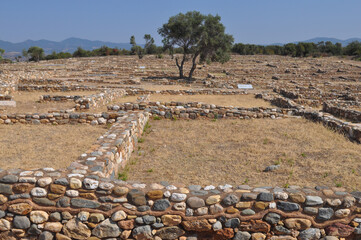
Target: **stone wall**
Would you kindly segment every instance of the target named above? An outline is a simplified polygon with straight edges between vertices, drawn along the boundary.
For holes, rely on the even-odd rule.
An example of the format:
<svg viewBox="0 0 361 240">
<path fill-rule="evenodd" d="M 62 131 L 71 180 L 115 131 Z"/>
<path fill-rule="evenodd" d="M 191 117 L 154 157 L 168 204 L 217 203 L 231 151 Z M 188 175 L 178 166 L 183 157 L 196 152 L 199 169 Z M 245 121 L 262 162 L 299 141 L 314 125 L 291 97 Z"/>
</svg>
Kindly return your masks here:
<svg viewBox="0 0 361 240">
<path fill-rule="evenodd" d="M 263 118 L 277 118 L 286 117 L 293 114 L 291 109 L 269 108 L 258 107 L 248 108 L 242 108 L 219 106 L 212 104 L 207 104 L 199 102 L 191 102 L 187 103 L 177 102 L 168 102 L 164 103 L 154 102 L 141 102 L 139 103 L 127 103 L 109 106 L 108 107 L 108 111 L 120 111 L 118 110 L 130 111 L 143 110 L 157 116 L 169 119 L 181 118 L 182 119 L 196 119 L 201 117 L 214 119 L 221 118 L 236 118 L 240 119 Z"/>
<path fill-rule="evenodd" d="M 69 174 L 65 178 L 61 173 L 50 168 L 28 171 L 0 171 L 0 239 L 201 239 L 298 239 L 307 240 L 330 236 L 322 239 L 359 239 L 361 235 L 361 206 L 360 202 L 361 192 L 347 193 L 343 188 L 301 188 L 294 186 L 286 188 L 273 188 L 267 187 L 253 188 L 245 185 L 235 186 L 226 185 L 218 186 L 177 186 L 166 184 L 130 184 L 117 180 L 112 180 L 93 174 Z"/>
<path fill-rule="evenodd" d="M 323 111 L 331 114 L 337 117 L 345 118 L 346 119 L 353 122 L 360 123 L 361 123 L 361 111 L 354 110 L 335 105 L 330 102 L 324 102 L 323 105 Z"/>
</svg>

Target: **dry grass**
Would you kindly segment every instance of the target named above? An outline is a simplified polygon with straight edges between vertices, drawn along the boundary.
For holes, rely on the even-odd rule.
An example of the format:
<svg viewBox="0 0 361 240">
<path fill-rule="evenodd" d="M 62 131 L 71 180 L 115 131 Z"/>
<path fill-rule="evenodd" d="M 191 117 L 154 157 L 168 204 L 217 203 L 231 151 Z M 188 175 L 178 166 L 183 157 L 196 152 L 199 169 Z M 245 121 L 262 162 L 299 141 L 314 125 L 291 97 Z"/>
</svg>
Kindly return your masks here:
<svg viewBox="0 0 361 240">
<path fill-rule="evenodd" d="M 16 102 L 16 108 L 10 107 L 3 108 L 0 112 L 7 113 L 48 113 L 49 111 L 64 110 L 69 109 L 74 107 L 75 105 L 74 101 L 58 102 L 38 102 L 41 95 L 55 95 L 70 96 L 75 95 L 84 96 L 94 94 L 98 92 L 86 91 L 74 91 L 72 92 L 53 92 L 55 93 L 49 92 L 16 92 L 12 94 L 13 98 Z"/>
<path fill-rule="evenodd" d="M 0 168 L 5 169 L 17 168 L 26 169 L 30 169 L 44 167 L 52 167 L 56 169 L 65 168 L 72 162 L 76 160 L 80 155 L 90 148 L 91 144 L 95 142 L 97 138 L 106 132 L 105 127 L 82 125 L 61 125 L 57 126 L 39 125 L 28 125 L 18 124 L 16 125 L 0 125 Z"/>
<path fill-rule="evenodd" d="M 195 184 L 249 184 L 253 186 L 282 186 L 289 185 L 312 186 L 318 185 L 337 186 L 343 186 L 349 189 L 356 189 L 361 187 L 361 145 L 348 141 L 345 137 L 326 128 L 321 125 L 302 119 L 292 119 L 270 120 L 260 119 L 247 121 L 233 120 L 220 120 L 214 121 L 206 120 L 176 121 L 164 120 L 158 121 L 152 120 L 148 131 L 138 145 L 138 151 L 134 152 L 127 167 L 128 180 L 144 182 L 158 182 L 164 180 L 172 183 Z M 273 164 L 280 164 L 280 169 L 273 172 L 262 172 L 266 167 Z"/>
<path fill-rule="evenodd" d="M 181 85 L 165 85 L 147 84 L 143 84 L 141 85 L 126 85 L 124 86 L 133 87 L 141 88 L 143 89 L 153 91 L 170 90 L 189 90 L 193 88 Z"/>
<path fill-rule="evenodd" d="M 273 107 L 270 103 L 261 99 L 256 99 L 253 94 L 243 95 L 167 95 L 155 94 L 150 96 L 150 101 L 169 102 L 173 101 L 180 102 L 200 102 L 222 106 L 247 107 L 245 108 L 256 107 Z"/>
</svg>

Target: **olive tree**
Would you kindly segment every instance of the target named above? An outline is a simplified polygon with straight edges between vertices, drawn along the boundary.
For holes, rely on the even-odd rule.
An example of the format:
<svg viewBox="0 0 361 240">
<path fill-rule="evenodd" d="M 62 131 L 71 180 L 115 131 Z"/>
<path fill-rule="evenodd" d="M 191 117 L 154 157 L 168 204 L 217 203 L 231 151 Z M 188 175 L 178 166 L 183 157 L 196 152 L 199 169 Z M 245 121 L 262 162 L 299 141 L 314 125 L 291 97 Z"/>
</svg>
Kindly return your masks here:
<svg viewBox="0 0 361 240">
<path fill-rule="evenodd" d="M 192 11 L 184 14 L 180 13 L 169 18 L 168 22 L 158 29 L 158 33 L 163 37 L 163 44 L 165 44 L 165 48 L 173 49 L 174 47 L 178 47 L 182 49 L 183 53 L 181 58 L 175 57 L 176 64 L 179 70 L 179 77 L 184 79 L 184 72 L 183 70 L 185 62 L 190 59 L 192 63 L 188 78 L 191 79 L 198 63 L 203 62 L 219 62 L 223 63 L 228 61 L 230 58 L 230 54 L 233 42 L 233 37 L 225 33 L 225 26 L 219 21 L 221 20 L 220 16 L 204 15 L 196 11 Z"/>
</svg>

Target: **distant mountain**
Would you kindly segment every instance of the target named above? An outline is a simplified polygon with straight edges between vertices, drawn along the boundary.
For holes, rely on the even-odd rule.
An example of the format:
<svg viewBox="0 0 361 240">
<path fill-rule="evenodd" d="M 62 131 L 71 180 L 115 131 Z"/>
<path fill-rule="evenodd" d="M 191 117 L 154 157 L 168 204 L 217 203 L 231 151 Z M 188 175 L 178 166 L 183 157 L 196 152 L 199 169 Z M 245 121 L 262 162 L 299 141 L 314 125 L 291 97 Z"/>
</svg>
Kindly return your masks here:
<svg viewBox="0 0 361 240">
<path fill-rule="evenodd" d="M 358 41 L 361 42 L 361 38 L 351 38 L 344 40 L 339 39 L 335 38 L 320 37 L 314 38 L 308 40 L 292 42 L 296 44 L 299 42 L 309 42 L 318 43 L 323 41 L 325 42 L 329 41 L 333 43 L 333 44 L 337 43 L 341 43 L 343 45 L 341 46 L 346 46 L 350 43 L 354 41 Z M 269 45 L 277 45 L 281 46 L 287 43 L 274 43 Z"/>
<path fill-rule="evenodd" d="M 59 42 L 46 40 L 39 40 L 35 41 L 31 40 L 27 40 L 23 42 L 17 43 L 13 43 L 6 41 L 0 40 L 0 48 L 4 49 L 7 54 L 13 55 L 17 53 L 21 53 L 23 49 L 27 49 L 32 46 L 37 46 L 43 48 L 47 55 L 53 51 L 60 52 L 60 51 L 67 52 L 74 52 L 79 46 L 87 50 L 92 50 L 100 47 L 104 45 L 113 48 L 127 49 L 129 50 L 132 46 L 128 43 L 117 43 L 101 41 L 93 41 L 84 39 L 76 38 L 69 38 Z"/>
</svg>

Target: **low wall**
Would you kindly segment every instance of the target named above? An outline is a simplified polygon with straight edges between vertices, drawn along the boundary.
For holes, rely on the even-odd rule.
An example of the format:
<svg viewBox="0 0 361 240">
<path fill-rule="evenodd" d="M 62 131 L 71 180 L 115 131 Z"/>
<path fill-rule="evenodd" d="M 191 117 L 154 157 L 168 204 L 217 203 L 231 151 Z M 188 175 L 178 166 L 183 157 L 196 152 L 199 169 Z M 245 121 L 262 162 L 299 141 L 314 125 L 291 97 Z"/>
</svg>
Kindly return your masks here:
<svg viewBox="0 0 361 240">
<path fill-rule="evenodd" d="M 172 119 L 176 118 L 187 119 L 196 119 L 202 117 L 215 119 L 216 118 L 238 118 L 242 119 L 261 118 L 275 118 L 286 117 L 286 115 L 292 115 L 292 110 L 287 109 L 255 107 L 253 108 L 240 108 L 219 106 L 197 102 L 181 103 L 183 102 L 168 102 L 163 104 L 163 105 L 158 102 L 142 102 L 140 103 L 127 103 L 110 106 L 108 106 L 108 111 L 117 111 L 121 110 L 128 111 L 143 110 L 157 116 Z"/>
<path fill-rule="evenodd" d="M 361 123 L 361 111 L 358 111 L 350 109 L 344 108 L 341 106 L 336 106 L 331 103 L 327 102 L 324 102 L 323 105 L 323 111 L 331 114 L 337 117 L 345 118 L 346 119 L 350 121 L 355 122 Z"/>
</svg>

